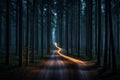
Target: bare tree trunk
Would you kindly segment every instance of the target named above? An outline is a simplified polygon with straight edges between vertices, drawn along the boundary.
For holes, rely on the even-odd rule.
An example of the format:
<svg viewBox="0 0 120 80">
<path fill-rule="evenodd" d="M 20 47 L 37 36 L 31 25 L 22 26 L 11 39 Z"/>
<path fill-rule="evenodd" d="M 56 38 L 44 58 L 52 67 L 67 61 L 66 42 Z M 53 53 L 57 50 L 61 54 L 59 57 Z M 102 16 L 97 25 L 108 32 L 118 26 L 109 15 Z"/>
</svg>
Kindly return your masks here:
<svg viewBox="0 0 120 80">
<path fill-rule="evenodd" d="M 97 2 L 98 6 L 98 45 L 97 58 L 97 64 L 100 65 L 101 63 L 100 57 L 101 53 L 101 0 L 98 0 L 98 4 Z"/>
<path fill-rule="evenodd" d="M 98 55 L 98 10 L 97 12 L 98 8 L 98 0 L 96 0 L 95 11 L 96 9 L 95 14 L 95 49 L 96 53 L 95 51 L 96 55 Z"/>
<path fill-rule="evenodd" d="M 80 6 L 81 2 L 78 0 L 78 58 L 80 55 L 80 49 L 81 51 L 80 46 L 80 40 L 81 42 L 80 35 L 80 11 L 81 13 Z"/>
<path fill-rule="evenodd" d="M 2 26 L 2 19 L 3 21 L 2 16 L 2 11 L 1 7 L 2 9 L 1 4 L 0 2 L 0 54 L 1 52 L 1 41 L 2 37 L 1 39 L 1 34 L 2 30 L 1 32 Z"/>
<path fill-rule="evenodd" d="M 9 45 L 10 47 L 10 0 L 7 0 L 6 4 L 7 3 L 6 17 L 6 60 L 5 62 L 8 66 L 9 62 L 10 57 L 9 59 L 10 55 L 10 50 Z"/>
<path fill-rule="evenodd" d="M 19 1 L 16 1 L 16 55 L 18 55 L 19 51 L 18 53 L 19 49 L 17 48 L 19 48 L 18 41 L 19 43 L 18 39 L 19 41 L 19 35 L 18 37 L 19 33 L 19 28 L 18 30 L 19 26 Z"/>
<path fill-rule="evenodd" d="M 107 68 L 108 56 L 107 58 L 108 54 L 108 0 L 105 0 L 105 44 L 104 57 L 104 64 L 103 62 L 104 66 L 104 69 L 108 69 Z"/>
<path fill-rule="evenodd" d="M 38 42 L 39 44 L 38 40 L 39 42 L 38 37 L 38 33 L 39 35 L 38 31 L 39 21 L 37 20 L 39 20 L 38 16 L 39 18 L 38 13 L 39 12 L 38 9 L 39 11 L 38 5 L 39 1 L 37 0 L 36 1 L 37 5 L 36 3 L 37 6 L 36 7 L 37 12 L 36 10 L 36 52 L 38 55 Z"/>
<path fill-rule="evenodd" d="M 22 12 L 23 8 L 22 4 L 22 0 L 19 0 L 19 65 L 21 68 L 23 64 L 21 63 L 23 63 L 22 56 L 22 24 L 23 26 L 22 21 L 23 13 Z"/>
<path fill-rule="evenodd" d="M 47 17 L 47 53 L 50 53 L 50 35 L 51 29 L 50 31 L 51 27 L 51 22 L 50 17 L 51 19 L 50 12 L 50 1 L 48 1 L 47 4 L 48 4 Z"/>
<path fill-rule="evenodd" d="M 117 16 L 117 44 L 118 42 L 117 47 L 117 52 L 119 55 L 119 46 L 120 48 L 119 43 L 120 43 L 119 40 L 119 31 L 120 27 L 119 29 L 120 25 L 119 26 L 120 19 L 120 15 L 118 11 Z"/>
<path fill-rule="evenodd" d="M 68 48 L 69 50 L 68 45 L 68 17 L 69 13 L 67 7 L 68 9 L 67 0 L 65 5 L 66 7 L 66 16 L 65 14 L 66 18 L 65 16 L 66 22 L 66 27 L 65 25 L 66 29 L 66 34 L 65 32 L 66 36 L 66 41 L 65 39 L 66 43 L 65 41 L 66 45 L 67 56 L 69 52 Z"/>
<path fill-rule="evenodd" d="M 29 0 L 27 0 L 27 22 L 26 35 L 26 49 L 27 47 L 26 54 L 26 64 L 28 67 L 29 63 Z"/>
<path fill-rule="evenodd" d="M 92 0 L 90 0 L 89 3 L 89 56 L 91 60 L 92 58 Z"/>
<path fill-rule="evenodd" d="M 110 43 L 112 54 L 112 71 L 114 72 L 118 71 L 117 70 L 116 57 L 115 52 L 114 39 L 113 31 L 112 28 L 113 30 L 112 22 L 112 18 L 111 5 L 111 0 L 109 0 L 108 3 L 108 8 L 109 12 L 108 10 L 109 14 L 108 16 L 109 18 L 109 22 L 110 36 Z"/>
<path fill-rule="evenodd" d="M 35 12 L 36 4 L 36 0 L 33 0 L 33 17 L 32 15 L 33 19 L 33 22 L 31 28 L 32 26 L 31 30 L 32 34 L 31 32 L 32 42 L 32 61 L 34 64 L 35 60 L 35 50 L 34 52 L 35 45 L 34 47 L 35 43 L 34 45 L 35 36 L 34 38 L 35 28 L 35 18 L 36 10 Z"/>
<path fill-rule="evenodd" d="M 43 40 L 44 36 L 43 35 L 44 28 L 43 23 L 43 0 L 41 0 L 41 59 L 43 56 L 43 46 L 44 48 Z"/>
<path fill-rule="evenodd" d="M 70 45 L 71 43 L 70 47 L 71 45 L 71 54 L 73 54 L 73 25 L 74 27 L 73 22 L 73 17 L 74 13 L 74 9 L 73 6 L 71 10 L 71 14 L 70 27 L 70 34 L 71 38 L 70 41 L 71 39 Z"/>
</svg>

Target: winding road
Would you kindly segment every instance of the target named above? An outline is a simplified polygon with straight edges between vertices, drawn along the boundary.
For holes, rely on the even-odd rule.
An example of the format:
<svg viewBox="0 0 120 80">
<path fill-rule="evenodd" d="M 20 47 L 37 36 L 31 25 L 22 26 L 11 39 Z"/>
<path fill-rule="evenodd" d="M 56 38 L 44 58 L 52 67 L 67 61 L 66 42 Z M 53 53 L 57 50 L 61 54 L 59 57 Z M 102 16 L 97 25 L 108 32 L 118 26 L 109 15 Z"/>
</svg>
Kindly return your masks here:
<svg viewBox="0 0 120 80">
<path fill-rule="evenodd" d="M 93 73 L 95 73 L 94 71 L 89 69 L 89 67 L 92 65 L 88 63 L 87 62 L 75 59 L 64 55 L 60 53 L 59 48 L 58 50 L 54 50 L 47 61 L 45 63 L 43 68 L 38 76 L 39 77 L 35 80 L 95 80 L 90 76 L 93 76 Z"/>
</svg>

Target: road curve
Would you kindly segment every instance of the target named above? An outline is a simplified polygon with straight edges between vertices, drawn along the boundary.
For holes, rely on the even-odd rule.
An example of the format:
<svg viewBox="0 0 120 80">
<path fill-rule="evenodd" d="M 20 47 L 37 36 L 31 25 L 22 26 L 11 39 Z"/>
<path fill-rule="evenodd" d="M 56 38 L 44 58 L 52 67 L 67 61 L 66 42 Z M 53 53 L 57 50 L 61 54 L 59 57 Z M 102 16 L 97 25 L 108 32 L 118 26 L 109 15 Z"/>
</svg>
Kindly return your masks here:
<svg viewBox="0 0 120 80">
<path fill-rule="evenodd" d="M 59 55 L 57 51 L 53 51 L 53 52 L 50 56 L 48 60 L 45 62 L 44 66 L 41 70 L 39 75 L 38 76 L 36 80 L 92 80 L 89 74 L 91 72 L 88 72 L 87 67 L 86 67 L 88 63 L 87 63 L 83 61 L 78 61 L 76 60 L 77 62 L 73 62 L 75 61 L 75 59 L 71 58 L 69 60 L 68 56 L 67 58 L 63 56 L 60 55 L 60 53 Z"/>
</svg>

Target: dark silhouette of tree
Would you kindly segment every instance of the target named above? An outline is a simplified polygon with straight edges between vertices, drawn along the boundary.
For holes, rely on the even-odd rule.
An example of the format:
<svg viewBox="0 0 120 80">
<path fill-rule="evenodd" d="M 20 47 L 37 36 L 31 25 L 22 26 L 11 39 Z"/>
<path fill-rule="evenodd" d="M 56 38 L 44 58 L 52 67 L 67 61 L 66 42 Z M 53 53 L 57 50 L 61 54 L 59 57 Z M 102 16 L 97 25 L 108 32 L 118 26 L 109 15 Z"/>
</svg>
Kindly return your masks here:
<svg viewBox="0 0 120 80">
<path fill-rule="evenodd" d="M 86 13 L 85 11 L 86 17 L 86 54 L 91 60 L 92 58 L 92 0 L 86 0 Z"/>
<path fill-rule="evenodd" d="M 119 55 L 119 48 L 120 50 L 119 42 L 120 44 L 119 39 L 119 31 L 120 27 L 119 29 L 120 25 L 119 23 L 120 21 L 120 15 L 118 11 L 117 16 L 117 44 L 118 42 L 117 48 L 117 52 Z"/>
<path fill-rule="evenodd" d="M 81 12 L 80 8 L 81 4 L 80 6 L 81 2 L 78 0 L 78 23 L 77 21 L 78 27 L 78 58 L 80 55 L 80 40 L 81 42 L 80 35 L 80 12 Z"/>
<path fill-rule="evenodd" d="M 19 4 L 18 0 L 16 2 L 16 55 L 18 55 L 18 50 L 19 52 L 18 48 L 18 44 L 19 40 L 18 42 L 19 37 L 18 39 L 19 32 L 19 28 L 18 30 L 19 26 L 19 7 L 18 2 Z"/>
<path fill-rule="evenodd" d="M 27 0 L 27 19 L 26 32 L 26 64 L 28 67 L 29 63 L 29 0 Z"/>
<path fill-rule="evenodd" d="M 50 18 L 51 20 L 50 9 L 50 1 L 47 1 L 48 6 L 47 13 L 47 53 L 51 52 L 50 51 L 50 38 L 51 26 L 51 22 Z"/>
<path fill-rule="evenodd" d="M 39 35 L 38 31 L 39 21 L 39 17 L 38 19 L 39 15 L 38 17 L 39 13 L 38 15 L 39 10 L 38 12 L 39 8 L 39 3 L 38 5 L 39 1 L 37 0 L 36 1 L 36 52 L 38 55 L 38 40 L 39 42 L 38 37 L 38 33 Z"/>
<path fill-rule="evenodd" d="M 107 64 L 108 56 L 107 58 L 108 53 L 107 48 L 108 50 L 108 0 L 105 0 L 105 44 L 104 57 L 104 68 L 107 69 Z"/>
<path fill-rule="evenodd" d="M 22 51 L 22 45 L 23 47 L 22 42 L 22 38 L 23 40 L 22 35 L 22 28 L 23 24 L 22 20 L 23 14 L 22 9 L 23 11 L 22 0 L 19 0 L 19 65 L 21 68 L 23 64 L 21 63 L 23 63 L 22 56 L 23 58 Z"/>
<path fill-rule="evenodd" d="M 43 40 L 44 36 L 43 35 L 44 28 L 43 23 L 43 0 L 41 0 L 41 5 L 40 3 L 41 11 L 41 59 L 43 56 L 43 46 L 44 48 Z"/>
<path fill-rule="evenodd" d="M 2 16 L 2 8 L 1 10 L 2 6 L 0 1 L 0 54 L 1 52 L 1 42 L 2 40 L 1 39 L 2 35 L 1 37 L 2 29 L 1 31 L 2 27 L 2 19 L 3 21 Z"/>
<path fill-rule="evenodd" d="M 66 0 L 65 4 L 66 3 L 65 5 L 66 9 L 65 14 L 66 24 L 65 28 L 66 26 L 65 30 L 66 28 L 65 33 L 66 31 L 65 35 L 66 33 L 66 41 L 65 39 L 66 43 L 65 41 L 66 45 L 67 56 L 69 52 L 68 49 L 69 49 L 68 46 L 68 14 L 69 16 L 68 11 L 67 7 L 68 8 L 67 2 L 68 4 L 67 0 Z"/>
<path fill-rule="evenodd" d="M 95 1 L 96 4 L 95 6 L 95 24 L 94 25 L 95 25 L 95 52 L 97 56 L 100 54 L 98 53 L 98 0 Z M 97 61 L 99 61 L 97 60 Z M 98 63 L 100 63 L 98 62 Z"/>
<path fill-rule="evenodd" d="M 113 30 L 113 28 L 112 24 L 113 26 L 112 21 L 112 15 L 111 8 L 112 10 L 111 5 L 111 0 L 109 0 L 108 3 L 108 14 L 109 12 L 108 16 L 109 20 L 109 24 L 110 36 L 110 46 L 112 55 L 111 53 L 112 58 L 111 56 L 112 60 L 112 71 L 115 72 L 117 71 L 116 58 L 116 57 L 115 53 L 116 55 L 115 51 L 114 40 Z"/>
<path fill-rule="evenodd" d="M 59 11 L 58 16 L 58 20 L 59 32 L 60 40 L 59 38 L 60 46 L 61 47 L 62 47 L 62 43 L 63 39 L 62 38 L 63 34 L 62 36 L 63 31 L 62 33 L 63 29 L 63 9 L 62 11 L 63 7 L 63 1 L 61 1 L 63 0 L 59 1 L 60 6 L 59 4 L 58 7 Z"/>
<path fill-rule="evenodd" d="M 33 64 L 35 60 L 35 50 L 34 52 L 35 45 L 35 41 L 34 43 L 35 39 L 34 35 L 35 33 L 35 19 L 36 9 L 35 11 L 36 5 L 36 0 L 33 0 L 33 7 L 32 20 L 33 18 L 31 29 L 31 36 L 32 40 L 31 38 L 32 45 L 31 43 L 32 55 L 32 60 Z"/>
<path fill-rule="evenodd" d="M 6 62 L 5 60 L 6 64 L 9 64 L 10 50 L 9 46 L 10 48 L 9 43 L 10 45 L 10 0 L 7 0 L 6 3 L 7 3 L 6 6 L 7 10 L 6 8 Z"/>
<path fill-rule="evenodd" d="M 98 13 L 98 19 L 97 17 L 98 21 L 97 19 L 98 23 L 97 21 L 98 25 L 98 45 L 97 58 L 97 64 L 100 65 L 101 63 L 100 56 L 101 58 L 101 0 L 97 0 L 97 7 L 98 11 L 97 9 Z"/>
<path fill-rule="evenodd" d="M 88 49 L 89 52 L 89 56 L 91 60 L 92 58 L 92 28 L 93 30 L 92 25 L 92 7 L 93 9 L 92 5 L 93 7 L 92 2 L 93 4 L 92 0 L 90 0 L 88 1 L 89 9 L 89 14 L 88 21 L 89 19 L 88 24 L 89 28 L 88 26 L 89 34 L 89 43 L 88 47 L 89 45 L 89 51 Z"/>
<path fill-rule="evenodd" d="M 74 18 L 74 7 L 72 7 L 70 11 L 71 11 L 70 16 L 71 14 L 70 19 L 70 44 L 71 50 L 71 54 L 73 54 L 73 31 L 74 23 L 73 25 L 74 20 L 73 22 Z M 74 5 L 74 1 L 72 0 L 71 1 L 73 2 L 69 4 L 72 6 L 73 3 Z"/>
<path fill-rule="evenodd" d="M 89 35 L 88 37 L 89 33 L 89 28 L 88 24 L 89 26 L 88 22 L 90 21 L 88 19 L 89 15 L 88 17 L 89 13 L 89 6 L 87 0 L 85 0 L 86 4 L 85 12 L 86 18 L 85 16 L 86 25 L 85 23 L 86 29 L 86 36 L 85 34 L 86 38 L 86 57 L 88 57 L 89 51 L 88 53 L 89 49 Z M 90 14 L 90 16 L 91 16 L 91 15 Z"/>
</svg>

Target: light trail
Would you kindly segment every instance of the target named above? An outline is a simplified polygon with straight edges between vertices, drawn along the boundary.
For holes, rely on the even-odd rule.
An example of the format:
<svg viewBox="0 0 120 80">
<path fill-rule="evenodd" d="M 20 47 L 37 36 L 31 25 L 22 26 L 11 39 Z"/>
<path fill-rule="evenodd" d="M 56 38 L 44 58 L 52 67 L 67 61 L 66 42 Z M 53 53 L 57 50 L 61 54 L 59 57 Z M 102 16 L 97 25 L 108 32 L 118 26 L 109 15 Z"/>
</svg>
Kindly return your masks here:
<svg viewBox="0 0 120 80">
<path fill-rule="evenodd" d="M 61 57 L 65 57 L 64 58 L 76 63 L 79 63 L 83 65 L 87 65 L 86 62 L 73 58 L 65 55 L 61 53 L 62 49 L 62 48 L 59 47 L 56 42 L 54 44 L 57 49 L 58 49 L 57 52 Z"/>
<path fill-rule="evenodd" d="M 63 54 L 62 53 L 62 48 L 59 47 L 56 42 L 54 44 L 56 48 L 58 48 L 57 52 L 58 54 L 59 55 L 64 58 L 69 60 L 78 64 L 79 68 L 81 65 L 85 66 L 89 65 L 84 61 L 83 61 L 70 57 Z M 81 80 L 89 80 L 88 73 L 87 71 L 84 71 L 80 69 L 77 71 L 79 71 L 79 75 L 82 77 Z M 80 64 L 79 65 L 79 63 L 80 63 Z"/>
</svg>

